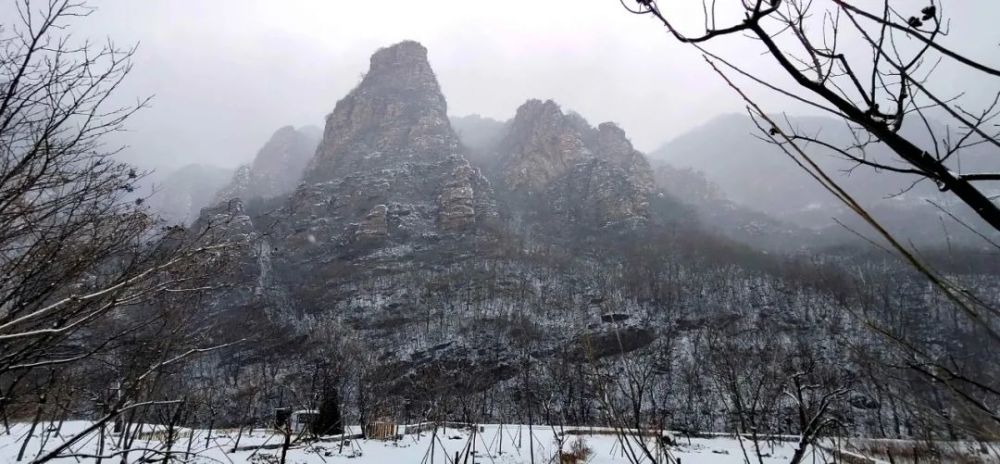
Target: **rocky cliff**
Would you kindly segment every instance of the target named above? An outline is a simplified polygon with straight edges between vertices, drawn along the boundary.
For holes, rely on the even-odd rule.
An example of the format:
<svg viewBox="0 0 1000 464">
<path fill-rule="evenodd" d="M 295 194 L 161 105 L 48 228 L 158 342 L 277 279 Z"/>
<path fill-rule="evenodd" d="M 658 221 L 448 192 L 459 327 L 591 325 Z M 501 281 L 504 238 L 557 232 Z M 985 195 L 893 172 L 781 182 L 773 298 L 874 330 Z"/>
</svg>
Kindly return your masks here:
<svg viewBox="0 0 1000 464">
<path fill-rule="evenodd" d="M 604 226 L 625 221 L 648 219 L 650 196 L 653 192 L 653 173 L 644 155 L 634 149 L 623 130 L 613 123 L 605 122 L 595 128 L 576 113 L 566 113 L 553 101 L 530 100 L 520 107 L 502 139 L 498 143 L 495 173 L 509 191 L 534 197 L 570 221 L 595 226 Z"/>
<path fill-rule="evenodd" d="M 435 76 L 427 60 L 427 49 L 415 42 L 407 41 L 378 51 L 372 56 L 369 71 L 359 85 L 339 102 L 328 117 L 323 139 L 305 174 L 306 187 L 297 192 L 292 200 L 300 217 L 304 213 L 322 220 L 307 226 L 309 230 L 342 220 L 357 224 L 349 234 L 359 238 L 375 238 L 398 235 L 405 236 L 465 231 L 495 215 L 488 181 L 461 156 L 460 143 L 447 118 L 447 106 Z"/>
<path fill-rule="evenodd" d="M 297 335 L 319 323 L 350 332 L 355 338 L 386 348 L 371 367 L 385 389 L 404 392 L 407 385 L 442 378 L 441 369 L 457 369 L 458 379 L 476 378 L 477 388 L 486 388 L 513 375 L 510 365 L 526 334 L 509 330 L 510 307 L 519 298 L 533 330 L 550 330 L 537 349 L 553 354 L 561 346 L 575 346 L 581 333 L 600 336 L 609 330 L 601 322 L 602 305 L 591 304 L 572 330 L 563 330 L 564 316 L 578 310 L 580 295 L 602 293 L 590 287 L 600 279 L 590 258 L 548 261 L 569 251 L 549 247 L 545 261 L 531 256 L 537 244 L 508 220 L 521 206 L 502 202 L 485 176 L 469 163 L 447 117 L 447 106 L 422 45 L 407 41 L 375 52 L 367 75 L 328 115 L 324 134 L 295 191 L 266 205 L 230 201 L 205 210 L 200 225 L 216 223 L 248 246 L 237 274 L 228 277 L 230 313 L 263 317 Z M 570 219 L 597 225 L 644 216 L 649 192 L 649 167 L 616 126 L 606 124 L 593 128 L 574 115 L 565 115 L 552 103 L 538 104 L 539 109 L 555 111 L 534 119 L 525 119 L 531 108 L 524 108 L 504 142 L 519 149 L 507 152 L 506 162 L 530 167 L 550 164 L 559 147 L 548 140 L 562 137 L 572 145 L 558 165 L 546 170 L 541 178 L 511 185 L 550 199 Z M 549 266 L 580 266 L 580 272 L 558 273 Z M 557 217 L 538 217 L 558 227 L 566 221 Z M 461 388 L 455 382 L 441 388 Z"/>
<path fill-rule="evenodd" d="M 236 198 L 247 200 L 259 198 L 273 198 L 289 193 L 295 189 L 309 160 L 313 157 L 320 138 L 320 130 L 312 125 L 297 129 L 291 126 L 286 126 L 275 132 L 264 146 L 258 151 L 251 164 L 240 166 L 236 171 L 230 183 L 216 194 L 216 203 Z"/>
</svg>

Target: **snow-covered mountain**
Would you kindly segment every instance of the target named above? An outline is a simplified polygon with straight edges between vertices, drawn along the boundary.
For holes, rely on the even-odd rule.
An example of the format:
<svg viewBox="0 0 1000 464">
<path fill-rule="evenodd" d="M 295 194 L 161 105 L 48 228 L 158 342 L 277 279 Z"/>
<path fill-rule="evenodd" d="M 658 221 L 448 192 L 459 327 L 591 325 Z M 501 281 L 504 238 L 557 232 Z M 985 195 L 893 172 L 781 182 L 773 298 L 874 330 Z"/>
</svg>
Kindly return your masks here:
<svg viewBox="0 0 1000 464">
<path fill-rule="evenodd" d="M 972 336 L 960 325 L 942 327 L 931 318 L 939 306 L 925 280 L 891 258 L 856 249 L 794 256 L 766 252 L 747 244 L 792 242 L 803 237 L 798 230 L 726 198 L 709 180 L 684 169 L 654 169 L 616 124 L 593 125 L 551 101 L 529 100 L 477 148 L 474 164 L 447 116 L 447 104 L 422 44 L 407 41 L 374 52 L 368 74 L 328 115 L 322 139 L 293 191 L 267 200 L 228 199 L 206 209 L 192 228 L 197 233 L 210 225 L 245 244 L 235 273 L 218 277 L 221 290 L 207 306 L 226 326 L 215 337 L 247 336 L 251 339 L 217 360 L 233 369 L 232 385 L 253 381 L 266 364 L 287 379 L 316 362 L 340 365 L 354 389 L 340 393 L 364 411 L 402 416 L 437 411 L 444 417 L 457 417 L 474 398 L 507 398 L 476 410 L 477 417 L 505 420 L 516 397 L 520 408 L 542 395 L 565 423 L 591 423 L 600 413 L 596 393 L 576 376 L 622 375 L 620 361 L 641 359 L 674 426 L 702 430 L 728 429 L 719 376 L 727 362 L 762 369 L 792 369 L 781 360 L 813 359 L 829 371 L 863 383 L 863 364 L 849 350 L 881 343 L 853 314 L 888 320 L 914 337 L 928 336 L 945 345 Z M 856 420 L 858 429 L 873 430 L 887 414 L 867 392 L 861 392 L 837 405 L 837 413 Z M 945 263 L 971 288 L 988 288 L 996 263 L 974 261 Z M 276 389 L 258 399 L 265 408 L 280 405 L 281 393 Z M 904 296 L 882 300 L 876 312 L 870 310 L 874 297 L 890 293 Z M 774 415 L 793 418 L 792 409 Z"/>
</svg>

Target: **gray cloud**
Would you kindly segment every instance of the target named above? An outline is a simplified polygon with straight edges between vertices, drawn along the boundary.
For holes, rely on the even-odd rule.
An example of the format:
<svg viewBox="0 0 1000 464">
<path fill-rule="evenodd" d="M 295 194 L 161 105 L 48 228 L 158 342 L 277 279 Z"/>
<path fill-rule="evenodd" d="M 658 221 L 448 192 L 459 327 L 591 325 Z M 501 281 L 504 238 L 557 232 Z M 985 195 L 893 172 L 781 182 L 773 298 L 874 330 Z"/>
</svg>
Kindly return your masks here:
<svg viewBox="0 0 1000 464">
<path fill-rule="evenodd" d="M 368 57 L 376 48 L 409 38 L 425 43 L 454 116 L 475 113 L 505 120 L 527 98 L 552 98 L 594 122 L 612 120 L 622 124 L 639 149 L 648 150 L 720 113 L 740 111 L 743 105 L 703 62 L 696 50 L 673 41 L 649 18 L 629 15 L 616 0 L 551 0 L 468 1 L 448 0 L 371 2 L 316 0 L 104 0 L 93 3 L 100 9 L 74 26 L 75 35 L 100 38 L 107 36 L 122 44 L 140 43 L 134 74 L 118 96 L 124 100 L 155 94 L 152 107 L 136 116 L 120 140 L 130 146 L 125 156 L 149 166 L 171 167 L 198 161 L 230 167 L 249 160 L 274 130 L 283 125 L 320 124 L 337 100 L 352 88 L 366 69 Z M 969 28 L 954 28 L 952 40 L 969 45 L 981 57 L 996 58 L 999 39 L 970 36 L 971 31 L 996 31 L 988 21 L 1000 15 L 1000 6 L 991 2 L 951 2 L 949 15 Z M 752 42 L 732 38 L 714 45 L 727 54 L 745 57 L 749 66 L 767 76 L 779 76 Z M 700 22 L 701 2 L 670 2 L 678 17 L 697 27 Z M 961 75 L 948 68 L 941 71 L 956 88 L 972 88 L 971 98 L 982 98 L 979 82 L 959 84 Z M 762 93 L 769 110 L 805 111 Z M 11 1 L 5 1 L 0 16 L 10 18 Z"/>
</svg>

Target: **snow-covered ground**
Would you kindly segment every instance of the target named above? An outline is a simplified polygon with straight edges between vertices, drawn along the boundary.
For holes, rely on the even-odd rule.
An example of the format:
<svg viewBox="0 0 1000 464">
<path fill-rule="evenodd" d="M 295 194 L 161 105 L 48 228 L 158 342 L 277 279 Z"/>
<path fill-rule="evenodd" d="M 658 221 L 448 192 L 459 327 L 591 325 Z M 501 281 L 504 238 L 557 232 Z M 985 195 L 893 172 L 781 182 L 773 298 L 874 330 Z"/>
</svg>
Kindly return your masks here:
<svg viewBox="0 0 1000 464">
<path fill-rule="evenodd" d="M 578 463 L 628 463 L 630 451 L 613 435 L 578 430 L 578 434 L 558 433 L 550 427 L 533 427 L 533 434 L 525 425 L 484 425 L 475 436 L 475 453 L 471 454 L 473 433 L 469 430 L 449 428 L 404 435 L 397 440 L 342 440 L 336 439 L 294 443 L 288 451 L 286 462 L 315 464 L 348 463 L 392 464 L 399 463 L 424 463 L 453 464 L 457 451 L 461 464 L 559 463 L 557 436 L 564 436 L 562 447 L 565 452 L 586 448 L 590 452 Z M 174 462 L 222 463 L 231 464 L 254 463 L 277 463 L 281 452 L 280 445 L 284 436 L 269 430 L 244 431 L 235 452 L 237 430 L 217 430 L 209 437 L 207 431 L 182 429 L 172 448 Z M 700 439 L 680 439 L 678 446 L 669 448 L 670 456 L 681 459 L 682 464 L 742 464 L 744 459 L 739 440 L 720 437 Z M 52 450 L 89 425 L 86 421 L 75 421 L 59 424 L 41 424 L 27 444 L 22 462 L 31 462 L 34 458 Z M 10 434 L 0 435 L 0 463 L 15 463 L 29 428 L 27 424 L 12 424 Z M 99 448 L 99 439 L 95 434 L 72 446 L 60 462 L 93 462 Z M 136 462 L 143 454 L 139 449 L 166 451 L 164 433 L 152 433 L 135 440 L 127 462 Z M 792 443 L 776 443 L 764 448 L 764 464 L 786 463 L 794 450 Z M 108 434 L 105 438 L 105 462 L 120 463 L 122 449 L 117 446 L 117 436 Z M 642 455 L 636 444 L 631 442 L 634 454 Z M 650 449 L 657 454 L 656 446 L 650 441 Z M 189 448 L 191 459 L 184 459 Z M 820 454 L 815 462 L 824 462 Z M 644 458 L 639 462 L 653 462 Z M 348 432 L 358 432 L 356 427 Z M 811 456 L 807 462 L 814 462 Z"/>
</svg>

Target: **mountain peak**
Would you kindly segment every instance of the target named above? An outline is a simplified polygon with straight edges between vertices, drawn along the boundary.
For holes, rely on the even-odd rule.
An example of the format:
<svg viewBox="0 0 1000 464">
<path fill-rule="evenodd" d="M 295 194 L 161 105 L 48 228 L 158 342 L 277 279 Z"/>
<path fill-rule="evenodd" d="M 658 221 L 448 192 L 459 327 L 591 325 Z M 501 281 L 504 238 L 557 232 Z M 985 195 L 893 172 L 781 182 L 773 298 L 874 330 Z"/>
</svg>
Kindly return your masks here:
<svg viewBox="0 0 1000 464">
<path fill-rule="evenodd" d="M 236 170 L 231 182 L 216 194 L 216 203 L 238 197 L 247 200 L 254 198 L 271 198 L 285 194 L 293 190 L 298 183 L 302 173 L 315 151 L 318 141 L 318 134 L 306 128 L 300 130 L 290 125 L 279 128 L 258 152 L 251 164 L 242 166 Z"/>
<path fill-rule="evenodd" d="M 427 50 L 417 42 L 405 41 L 376 51 L 371 57 L 369 70 L 358 86 L 341 99 L 327 118 L 323 137 L 303 178 L 303 183 L 292 199 L 296 229 L 308 230 L 318 247 L 327 241 L 315 237 L 327 237 L 330 243 L 354 243 L 359 240 L 373 246 L 415 236 L 452 232 L 462 233 L 475 230 L 475 224 L 494 216 L 489 183 L 461 154 L 461 145 L 448 120 L 446 102 L 427 58 Z"/>
<path fill-rule="evenodd" d="M 393 74 L 401 71 L 422 70 L 430 70 L 426 48 L 418 42 L 410 40 L 406 40 L 390 46 L 379 49 L 371 56 L 369 74 Z"/>
<path fill-rule="evenodd" d="M 601 225 L 645 216 L 652 187 L 652 173 L 645 156 L 635 150 L 622 129 L 615 124 L 606 122 L 594 129 L 579 113 L 565 112 L 552 100 L 541 101 L 533 99 L 520 106 L 504 138 L 499 144 L 499 169 L 501 178 L 512 191 L 548 196 L 553 208 L 581 221 Z"/>
<path fill-rule="evenodd" d="M 451 128 L 447 116 L 447 104 L 428 61 L 426 48 L 414 41 L 405 41 L 392 46 L 380 49 L 372 55 L 369 70 L 358 86 L 338 102 L 332 114 L 328 115 L 323 140 L 305 176 L 307 182 L 325 182 L 352 173 L 394 164 L 401 159 L 436 160 L 460 151 L 458 140 Z"/>
<path fill-rule="evenodd" d="M 515 119 L 519 116 L 523 118 L 530 118 L 534 117 L 547 116 L 551 117 L 556 116 L 562 117 L 562 111 L 559 105 L 553 100 L 549 99 L 545 100 L 535 99 L 529 99 L 517 109 Z"/>
</svg>

